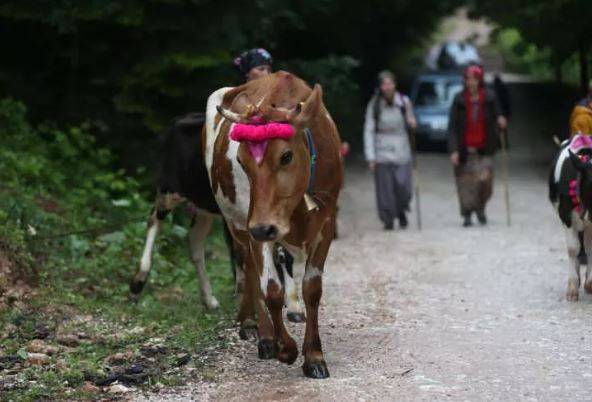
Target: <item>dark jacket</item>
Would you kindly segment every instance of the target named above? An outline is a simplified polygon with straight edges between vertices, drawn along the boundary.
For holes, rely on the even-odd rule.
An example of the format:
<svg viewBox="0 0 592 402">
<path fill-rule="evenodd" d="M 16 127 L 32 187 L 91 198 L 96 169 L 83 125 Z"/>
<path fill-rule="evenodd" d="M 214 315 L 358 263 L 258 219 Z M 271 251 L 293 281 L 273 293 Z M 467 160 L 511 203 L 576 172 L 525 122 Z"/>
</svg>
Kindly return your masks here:
<svg viewBox="0 0 592 402">
<path fill-rule="evenodd" d="M 455 96 L 450 110 L 448 132 L 449 136 L 448 147 L 450 153 L 455 152 L 459 152 L 461 162 L 466 161 L 467 151 L 464 140 L 466 121 L 466 113 L 467 113 L 464 96 L 464 90 Z M 493 91 L 486 88 L 484 105 L 484 109 L 486 124 L 486 144 L 481 153 L 485 155 L 493 155 L 497 150 L 499 146 L 497 119 L 501 114 L 500 107 L 496 96 Z"/>
</svg>

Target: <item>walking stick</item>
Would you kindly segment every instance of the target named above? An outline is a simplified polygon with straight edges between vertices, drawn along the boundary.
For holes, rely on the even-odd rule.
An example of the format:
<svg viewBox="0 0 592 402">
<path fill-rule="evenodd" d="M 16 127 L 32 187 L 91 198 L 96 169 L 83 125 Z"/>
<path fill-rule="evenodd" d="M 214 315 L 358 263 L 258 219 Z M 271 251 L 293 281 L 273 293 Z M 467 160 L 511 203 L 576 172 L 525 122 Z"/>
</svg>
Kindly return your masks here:
<svg viewBox="0 0 592 402">
<path fill-rule="evenodd" d="M 417 223 L 419 231 L 423 230 L 422 229 L 422 225 L 420 205 L 419 177 L 419 173 L 417 151 L 417 147 L 416 134 L 415 130 L 411 129 L 410 130 L 412 138 L 412 157 L 413 177 L 415 201 L 415 206 Z"/>
<path fill-rule="evenodd" d="M 502 177 L 504 188 L 504 195 L 506 211 L 507 219 L 507 225 L 511 226 L 510 196 L 509 191 L 509 168 L 508 164 L 507 143 L 507 129 L 503 129 L 500 133 L 501 146 L 502 160 Z"/>
</svg>

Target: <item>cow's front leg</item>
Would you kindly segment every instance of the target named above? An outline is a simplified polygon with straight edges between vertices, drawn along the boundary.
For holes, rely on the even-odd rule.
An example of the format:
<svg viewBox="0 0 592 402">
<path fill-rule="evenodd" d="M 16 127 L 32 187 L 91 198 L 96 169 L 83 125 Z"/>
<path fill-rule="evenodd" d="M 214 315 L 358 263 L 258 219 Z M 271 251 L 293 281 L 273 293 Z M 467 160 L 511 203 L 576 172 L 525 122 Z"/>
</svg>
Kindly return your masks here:
<svg viewBox="0 0 592 402">
<path fill-rule="evenodd" d="M 139 268 L 130 285 L 130 290 L 135 299 L 144 287 L 151 269 L 154 244 L 162 223 L 169 213 L 173 210 L 183 201 L 183 197 L 177 193 L 167 193 L 163 194 L 159 193 L 157 196 L 154 207 L 151 213 L 148 223 L 148 228 L 146 237 L 146 241 Z"/>
<path fill-rule="evenodd" d="M 298 288 L 295 281 L 294 277 L 288 273 L 285 277 L 285 304 L 287 308 L 287 317 L 288 321 L 295 323 L 302 323 L 306 321 L 306 316 L 298 294 Z"/>
<path fill-rule="evenodd" d="M 328 378 L 330 375 L 323 355 L 318 324 L 318 315 L 319 305 L 322 294 L 322 278 L 325 262 L 330 245 L 334 235 L 333 230 L 324 230 L 322 239 L 307 261 L 305 272 L 303 279 L 303 297 L 306 308 L 306 326 L 303 350 L 304 360 L 303 369 L 304 375 L 311 378 L 320 379 Z"/>
<path fill-rule="evenodd" d="M 202 302 L 207 309 L 212 310 L 219 308 L 219 303 L 212 293 L 211 285 L 206 273 L 205 266 L 205 254 L 204 250 L 205 240 L 210 230 L 213 220 L 212 216 L 199 212 L 194 215 L 188 236 L 191 259 L 194 263 L 199 281 Z"/>
<path fill-rule="evenodd" d="M 566 239 L 568 255 L 568 283 L 566 297 L 568 301 L 578 301 L 579 297 L 580 275 L 580 266 L 578 258 L 578 255 L 580 247 L 580 243 L 577 228 L 573 225 L 572 228 L 566 228 Z"/>
<path fill-rule="evenodd" d="M 592 279 L 591 275 L 592 271 L 592 225 L 586 225 L 583 235 L 583 240 L 584 250 L 587 257 L 587 266 L 585 279 L 584 286 L 585 291 L 589 294 L 592 294 Z"/>
<path fill-rule="evenodd" d="M 263 259 L 263 270 L 261 278 L 261 286 L 262 292 L 265 292 L 265 298 L 267 307 L 271 316 L 274 330 L 274 342 L 278 351 L 278 360 L 291 365 L 296 359 L 298 355 L 298 351 L 297 346 L 294 340 L 289 334 L 285 326 L 283 316 L 283 311 L 285 292 L 278 274 L 277 266 L 274 263 L 273 245 L 266 243 L 262 245 Z"/>
<path fill-rule="evenodd" d="M 275 340 L 274 327 L 270 317 L 266 302 L 266 298 L 268 279 L 271 272 L 276 272 L 273 265 L 273 257 L 264 252 L 267 245 L 250 240 L 249 254 L 246 266 L 246 280 L 253 283 L 253 288 L 255 296 L 255 302 L 258 321 L 258 334 L 259 338 L 258 345 L 258 355 L 260 359 L 271 359 L 277 357 L 277 346 Z"/>
<path fill-rule="evenodd" d="M 249 238 L 247 233 L 229 229 L 232 235 L 230 246 L 234 248 L 234 256 L 236 280 L 236 287 L 237 303 L 239 307 L 238 311 L 237 320 L 240 326 L 239 333 L 239 337 L 244 340 L 251 339 L 257 339 L 258 336 L 256 314 L 255 315 L 257 292 L 257 273 L 252 270 L 248 270 L 247 263 L 250 259 Z"/>
<path fill-rule="evenodd" d="M 287 320 L 296 323 L 305 322 L 305 316 L 303 308 L 298 295 L 298 289 L 294 277 L 294 258 L 284 246 L 277 245 L 275 255 L 276 269 L 281 272 L 285 289 L 284 303 L 287 308 Z"/>
</svg>

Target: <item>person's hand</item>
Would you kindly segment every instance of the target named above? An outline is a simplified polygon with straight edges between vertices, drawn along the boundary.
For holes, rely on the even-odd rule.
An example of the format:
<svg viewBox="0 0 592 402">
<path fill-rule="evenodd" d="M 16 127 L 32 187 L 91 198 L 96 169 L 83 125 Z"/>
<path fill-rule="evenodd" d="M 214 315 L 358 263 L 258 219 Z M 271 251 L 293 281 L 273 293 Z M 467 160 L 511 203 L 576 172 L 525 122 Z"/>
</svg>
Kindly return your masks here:
<svg viewBox="0 0 592 402">
<path fill-rule="evenodd" d="M 407 124 L 408 122 L 408 126 L 413 130 L 415 130 L 417 127 L 417 122 L 416 118 L 412 116 L 412 117 L 409 118 Z"/>
<path fill-rule="evenodd" d="M 505 130 L 507 127 L 507 119 L 503 116 L 500 115 L 497 119 L 497 123 L 498 125 L 501 130 Z"/>
<path fill-rule="evenodd" d="M 350 151 L 350 146 L 348 142 L 347 141 L 343 141 L 341 144 L 340 151 L 341 156 L 344 157 L 348 155 Z"/>
<path fill-rule="evenodd" d="M 373 161 L 369 162 L 368 161 L 368 166 L 370 171 L 373 172 L 375 171 L 376 167 L 376 163 Z"/>
<path fill-rule="evenodd" d="M 450 155 L 450 159 L 451 163 L 455 166 L 458 166 L 460 162 L 460 159 L 459 152 L 454 152 Z"/>
</svg>

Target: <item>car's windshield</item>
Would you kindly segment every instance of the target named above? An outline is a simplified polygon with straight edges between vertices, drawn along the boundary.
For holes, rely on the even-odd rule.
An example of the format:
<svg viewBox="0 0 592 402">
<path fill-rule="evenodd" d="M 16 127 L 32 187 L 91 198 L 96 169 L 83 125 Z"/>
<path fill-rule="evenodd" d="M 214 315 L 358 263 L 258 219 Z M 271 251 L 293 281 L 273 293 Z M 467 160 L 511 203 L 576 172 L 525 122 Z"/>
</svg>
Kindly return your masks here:
<svg viewBox="0 0 592 402">
<path fill-rule="evenodd" d="M 462 90 L 462 83 L 457 81 L 447 81 L 441 80 L 439 81 L 424 81 L 419 83 L 415 103 L 417 106 L 440 107 L 450 107 L 455 95 Z"/>
</svg>

